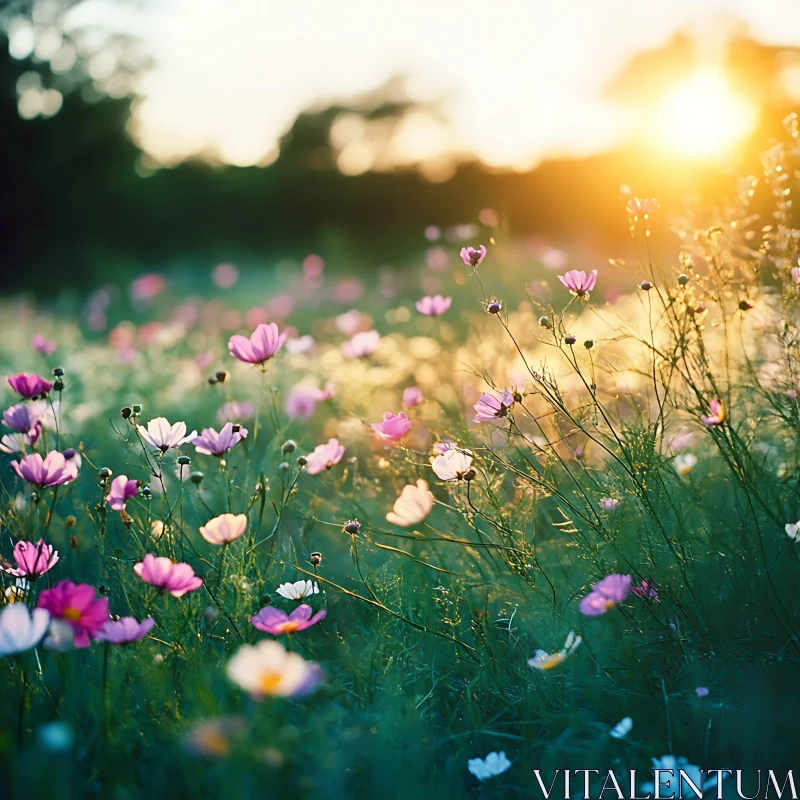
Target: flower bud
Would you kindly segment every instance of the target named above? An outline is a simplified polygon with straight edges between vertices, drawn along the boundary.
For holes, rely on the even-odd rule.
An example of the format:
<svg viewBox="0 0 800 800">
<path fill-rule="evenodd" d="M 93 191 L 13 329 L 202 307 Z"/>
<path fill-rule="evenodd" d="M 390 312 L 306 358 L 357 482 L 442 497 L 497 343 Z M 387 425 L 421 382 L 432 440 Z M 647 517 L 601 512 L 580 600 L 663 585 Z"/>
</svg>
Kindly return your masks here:
<svg viewBox="0 0 800 800">
<path fill-rule="evenodd" d="M 295 450 L 297 446 L 294 440 L 290 439 L 283 443 L 282 449 L 284 454 L 290 454 Z"/>
<path fill-rule="evenodd" d="M 584 343 L 584 347 L 587 349 L 591 349 L 592 348 L 594 344 L 593 340 L 586 340 Z"/>
<path fill-rule="evenodd" d="M 133 413 L 132 408 L 128 407 L 125 407 L 120 410 L 120 414 L 123 419 L 129 419 Z"/>
<path fill-rule="evenodd" d="M 644 281 L 640 284 L 640 288 L 644 291 L 648 291 L 652 288 L 653 284 L 649 281 Z"/>
<path fill-rule="evenodd" d="M 68 515 L 65 520 L 65 528 L 69 529 L 75 526 L 77 522 L 76 516 L 72 515 Z"/>
<path fill-rule="evenodd" d="M 346 522 L 343 527 L 344 532 L 353 535 L 357 534 L 361 527 L 361 525 L 358 521 L 354 519 Z"/>
<path fill-rule="evenodd" d="M 132 406 L 132 410 L 134 415 L 138 415 L 142 413 L 142 405 L 140 404 L 133 404 Z"/>
<path fill-rule="evenodd" d="M 301 456 L 297 458 L 297 463 L 300 467 L 304 467 L 307 463 L 307 458 L 303 456 Z"/>
<path fill-rule="evenodd" d="M 65 373 L 63 369 L 64 368 L 57 367 L 52 370 L 52 373 L 54 377 L 59 378 L 59 377 L 63 377 Z"/>
<path fill-rule="evenodd" d="M 225 383 L 229 377 L 229 373 L 223 370 L 216 372 L 214 377 L 216 378 L 217 382 L 221 383 Z"/>
<path fill-rule="evenodd" d="M 146 485 L 141 488 L 140 493 L 141 496 L 146 499 L 150 499 L 152 496 L 152 492 L 149 486 Z"/>
<path fill-rule="evenodd" d="M 743 299 L 738 303 L 738 308 L 743 311 L 749 310 L 753 308 L 753 304 L 747 300 Z"/>
<path fill-rule="evenodd" d="M 106 480 L 113 475 L 113 471 L 105 466 L 98 471 L 98 475 L 101 480 Z"/>
<path fill-rule="evenodd" d="M 470 482 L 471 481 L 476 477 L 476 473 L 474 469 L 471 469 L 464 473 L 463 478 L 466 482 Z"/>
<path fill-rule="evenodd" d="M 63 391 L 64 387 L 64 383 L 61 377 L 56 377 L 53 383 L 53 387 L 54 391 L 59 392 Z"/>
<path fill-rule="evenodd" d="M 204 474 L 200 471 L 196 471 L 191 473 L 189 477 L 191 482 L 196 485 L 200 485 L 204 478 Z"/>
<path fill-rule="evenodd" d="M 213 386 L 214 385 L 218 382 L 215 376 L 210 376 L 207 380 L 208 384 Z"/>
<path fill-rule="evenodd" d="M 538 323 L 540 327 L 547 328 L 551 327 L 550 326 L 550 322 L 548 317 L 543 315 L 538 319 Z"/>
<path fill-rule="evenodd" d="M 499 314 L 502 309 L 502 305 L 501 301 L 494 299 L 488 303 L 487 307 L 487 311 L 492 314 Z"/>
<path fill-rule="evenodd" d="M 184 455 L 182 455 L 177 458 L 177 464 L 181 466 L 188 466 L 191 462 L 191 457 Z"/>
<path fill-rule="evenodd" d="M 677 279 L 678 283 L 682 286 L 686 286 L 689 282 L 690 279 L 688 275 L 681 273 L 678 277 Z"/>
<path fill-rule="evenodd" d="M 571 346 L 575 344 L 577 340 L 575 336 L 571 335 L 567 335 L 564 340 L 567 345 Z"/>
<path fill-rule="evenodd" d="M 290 465 L 287 461 L 283 461 L 279 464 L 278 468 L 280 472 L 285 472 L 289 470 L 290 469 Z"/>
<path fill-rule="evenodd" d="M 312 565 L 316 567 L 320 565 L 322 561 L 322 554 L 319 552 L 312 552 L 310 555 L 310 560 Z"/>
</svg>

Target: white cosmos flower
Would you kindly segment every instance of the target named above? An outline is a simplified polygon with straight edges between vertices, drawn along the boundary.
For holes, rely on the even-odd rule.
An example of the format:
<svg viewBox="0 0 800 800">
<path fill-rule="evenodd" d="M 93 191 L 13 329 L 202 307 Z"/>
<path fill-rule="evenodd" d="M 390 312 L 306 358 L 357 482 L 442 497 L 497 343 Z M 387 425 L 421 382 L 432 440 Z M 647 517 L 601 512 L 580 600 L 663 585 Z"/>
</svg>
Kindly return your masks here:
<svg viewBox="0 0 800 800">
<path fill-rule="evenodd" d="M 431 465 L 434 471 L 439 478 L 445 481 L 455 481 L 462 480 L 464 476 L 471 468 L 472 458 L 472 454 L 469 450 L 454 448 L 449 449 L 443 454 L 431 459 Z"/>
<path fill-rule="evenodd" d="M 300 580 L 293 583 L 287 582 L 280 585 L 275 592 L 286 599 L 299 600 L 311 595 L 319 593 L 319 588 L 317 583 L 310 580 Z"/>
<path fill-rule="evenodd" d="M 199 528 L 199 532 L 207 542 L 217 545 L 225 545 L 237 539 L 245 532 L 248 522 L 247 515 L 243 514 L 235 515 L 230 513 L 226 513 L 213 518 L 203 526 Z"/>
<path fill-rule="evenodd" d="M 501 774 L 507 770 L 511 765 L 504 752 L 490 752 L 485 759 L 475 758 L 469 760 L 467 764 L 469 772 L 475 776 L 478 780 L 483 781 Z"/>
<path fill-rule="evenodd" d="M 678 474 L 683 475 L 688 474 L 697 463 L 697 458 L 691 453 L 683 453 L 676 456 L 673 460 L 673 465 Z"/>
<path fill-rule="evenodd" d="M 0 614 L 0 656 L 7 656 L 24 652 L 37 645 L 44 635 L 50 621 L 50 615 L 46 610 L 37 608 L 30 612 L 24 604 L 16 602 L 6 606 Z"/>
<path fill-rule="evenodd" d="M 165 417 L 158 417 L 149 421 L 146 428 L 137 424 L 137 430 L 142 437 L 153 450 L 158 450 L 165 453 L 170 449 L 175 448 L 192 440 L 198 435 L 196 429 L 187 435 L 186 423 L 182 421 L 171 425 Z"/>
<path fill-rule="evenodd" d="M 323 677 L 318 665 L 305 661 L 298 653 L 288 652 L 279 642 L 272 640 L 263 640 L 254 646 L 242 645 L 227 664 L 227 672 L 228 678 L 258 699 L 266 695 L 281 696 L 298 696 L 312 691 Z"/>
<path fill-rule="evenodd" d="M 416 485 L 410 484 L 405 486 L 396 500 L 391 511 L 386 516 L 387 521 L 400 527 L 407 527 L 419 524 L 431 513 L 434 503 L 434 498 L 426 481 L 418 478 Z"/>
<path fill-rule="evenodd" d="M 575 634 L 575 631 L 570 631 L 565 641 L 562 651 L 552 654 L 538 648 L 535 652 L 534 657 L 528 660 L 528 665 L 534 668 L 544 671 L 548 671 L 558 666 L 579 647 L 582 641 L 582 637 Z"/>
<path fill-rule="evenodd" d="M 615 726 L 610 730 L 609 735 L 615 739 L 624 739 L 633 727 L 633 722 L 631 717 L 625 717 Z"/>
<path fill-rule="evenodd" d="M 800 534 L 800 520 L 796 523 L 789 523 L 785 525 L 785 532 L 793 541 L 797 542 Z"/>
</svg>

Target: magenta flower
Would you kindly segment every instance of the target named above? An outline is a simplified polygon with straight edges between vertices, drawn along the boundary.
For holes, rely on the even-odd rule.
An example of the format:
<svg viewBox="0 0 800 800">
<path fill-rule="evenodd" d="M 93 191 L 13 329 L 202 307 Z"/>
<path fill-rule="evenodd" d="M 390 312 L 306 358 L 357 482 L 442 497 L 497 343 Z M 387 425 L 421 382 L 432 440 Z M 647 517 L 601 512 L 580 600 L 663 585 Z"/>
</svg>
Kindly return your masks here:
<svg viewBox="0 0 800 800">
<path fill-rule="evenodd" d="M 648 581 L 642 580 L 640 586 L 631 586 L 631 591 L 637 596 L 643 599 L 651 598 L 658 600 L 658 592 L 656 588 L 651 585 Z"/>
<path fill-rule="evenodd" d="M 322 609 L 312 616 L 312 608 L 306 604 L 301 604 L 289 614 L 272 606 L 266 606 L 251 618 L 251 623 L 255 628 L 272 635 L 289 634 L 307 629 L 321 620 L 326 616 L 326 610 Z"/>
<path fill-rule="evenodd" d="M 186 563 L 174 563 L 168 558 L 147 554 L 142 561 L 134 565 L 134 571 L 143 581 L 153 586 L 160 591 L 167 591 L 174 597 L 179 598 L 188 592 L 198 589 L 202 584 L 202 579 L 196 576 L 192 567 Z"/>
<path fill-rule="evenodd" d="M 384 415 L 382 422 L 371 424 L 371 428 L 377 437 L 382 440 L 392 442 L 396 442 L 404 438 L 413 425 L 404 411 L 396 415 L 387 411 Z"/>
<path fill-rule="evenodd" d="M 213 428 L 203 429 L 202 434 L 192 440 L 198 454 L 211 455 L 219 457 L 223 456 L 248 435 L 247 429 L 237 424 L 227 422 L 218 434 Z"/>
<path fill-rule="evenodd" d="M 725 410 L 721 402 L 718 398 L 713 398 L 709 404 L 710 410 L 710 415 L 701 415 L 701 421 L 704 426 L 709 427 L 715 427 L 724 423 L 726 418 Z"/>
<path fill-rule="evenodd" d="M 369 355 L 375 351 L 380 340 L 380 334 L 375 330 L 357 332 L 351 339 L 341 345 L 342 354 L 349 358 L 359 358 Z"/>
<path fill-rule="evenodd" d="M 579 606 L 581 613 L 588 616 L 598 616 L 603 614 L 614 607 L 619 603 L 626 599 L 631 589 L 631 575 L 611 574 L 594 584 L 590 593 L 582 599 Z"/>
<path fill-rule="evenodd" d="M 125 645 L 137 641 L 145 636 L 153 627 L 156 621 L 150 616 L 139 623 L 134 617 L 124 617 L 117 621 L 108 620 L 95 635 L 95 639 L 117 645 Z"/>
<path fill-rule="evenodd" d="M 48 392 L 52 389 L 52 384 L 40 376 L 33 374 L 20 373 L 15 376 L 9 376 L 7 380 L 12 389 L 18 393 L 23 398 L 30 399 L 44 394 Z"/>
<path fill-rule="evenodd" d="M 508 411 L 513 405 L 515 401 L 513 395 L 507 390 L 503 390 L 501 397 L 499 399 L 487 393 L 481 394 L 479 400 L 474 406 L 476 413 L 474 420 L 476 422 L 491 421 L 507 416 Z"/>
<path fill-rule="evenodd" d="M 31 344 L 34 350 L 46 356 L 52 355 L 58 349 L 58 344 L 54 341 L 48 339 L 40 333 L 38 333 L 33 336 Z"/>
<path fill-rule="evenodd" d="M 129 479 L 124 475 L 119 475 L 112 481 L 110 490 L 106 499 L 109 506 L 112 510 L 120 512 L 124 510 L 127 499 L 131 498 L 137 495 L 139 490 L 139 481 Z"/>
<path fill-rule="evenodd" d="M 30 580 L 34 580 L 49 571 L 59 560 L 58 552 L 54 550 L 53 546 L 45 543 L 42 538 L 36 543 L 25 541 L 18 541 L 14 548 L 13 553 L 17 568 L 6 568 L 5 571 L 9 574 L 19 578 L 26 578 Z"/>
<path fill-rule="evenodd" d="M 423 397 L 421 390 L 415 386 L 404 389 L 402 397 L 402 401 L 404 406 L 409 408 L 414 407 L 422 403 Z"/>
<path fill-rule="evenodd" d="M 246 363 L 263 365 L 279 351 L 288 337 L 287 333 L 280 334 L 277 324 L 273 322 L 268 324 L 259 324 L 249 338 L 239 335 L 235 335 L 230 338 L 228 344 L 229 352 L 240 361 Z"/>
<path fill-rule="evenodd" d="M 483 260 L 487 252 L 486 247 L 481 245 L 477 249 L 472 247 L 464 247 L 460 252 L 461 260 L 468 266 L 477 267 Z"/>
<path fill-rule="evenodd" d="M 326 443 L 319 445 L 306 457 L 307 461 L 305 469 L 308 474 L 313 475 L 320 473 L 331 468 L 339 462 L 343 456 L 345 451 L 345 447 L 339 443 L 337 439 L 333 438 Z"/>
<path fill-rule="evenodd" d="M 562 284 L 578 297 L 586 296 L 595 287 L 598 271 L 593 269 L 588 275 L 582 270 L 570 270 L 564 275 L 558 277 Z"/>
<path fill-rule="evenodd" d="M 66 623 L 72 628 L 74 635 L 74 647 L 83 648 L 90 646 L 90 638 L 96 638 L 97 633 L 109 619 L 108 597 L 96 598 L 94 587 L 88 584 L 75 584 L 69 580 L 64 580 L 51 589 L 43 590 L 39 596 L 37 606 L 50 612 L 51 616 Z"/>
<path fill-rule="evenodd" d="M 42 417 L 36 404 L 33 405 L 29 404 L 22 403 L 9 407 L 3 413 L 3 423 L 12 430 L 17 432 L 27 434 L 34 442 L 38 437 L 41 429 L 42 421 Z"/>
<path fill-rule="evenodd" d="M 78 477 L 78 464 L 76 459 L 66 459 L 64 455 L 56 451 L 52 451 L 43 459 L 39 453 L 35 453 L 25 456 L 20 462 L 12 461 L 11 465 L 20 477 L 26 481 L 42 488 L 66 484 Z"/>
<path fill-rule="evenodd" d="M 440 295 L 434 296 L 425 296 L 416 302 L 416 307 L 419 312 L 426 316 L 435 317 L 444 314 L 450 308 L 452 301 L 451 297 L 444 297 Z"/>
</svg>

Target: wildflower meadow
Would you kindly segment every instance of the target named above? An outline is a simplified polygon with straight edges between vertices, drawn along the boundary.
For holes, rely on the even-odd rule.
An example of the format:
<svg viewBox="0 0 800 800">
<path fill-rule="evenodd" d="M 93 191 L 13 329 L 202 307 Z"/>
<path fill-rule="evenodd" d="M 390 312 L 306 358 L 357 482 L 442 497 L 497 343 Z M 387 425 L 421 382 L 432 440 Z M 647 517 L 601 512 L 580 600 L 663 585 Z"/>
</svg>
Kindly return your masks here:
<svg viewBox="0 0 800 800">
<path fill-rule="evenodd" d="M 691 206 L 683 219 L 664 219 L 657 200 L 624 192 L 619 207 L 639 257 L 588 269 L 576 262 L 550 271 L 533 264 L 502 226 L 468 225 L 448 237 L 433 224 L 420 239 L 420 263 L 402 273 L 328 274 L 325 254 L 247 276 L 221 264 L 208 288 L 153 272 L 48 306 L 17 298 L 2 302 L 3 435 L 0 444 L 0 674 L 0 796 L 31 798 L 146 797 L 545 797 L 554 770 L 584 770 L 590 796 L 630 797 L 599 778 L 609 769 L 642 773 L 634 791 L 653 792 L 653 767 L 682 768 L 710 796 L 754 796 L 757 770 L 797 767 L 800 625 L 800 238 L 792 206 L 800 165 L 798 119 L 790 117 L 784 138 L 762 156 L 763 173 L 732 182 L 726 203 Z M 565 796 L 585 796 L 582 777 Z M 731 774 L 702 777 L 712 767 Z"/>
</svg>

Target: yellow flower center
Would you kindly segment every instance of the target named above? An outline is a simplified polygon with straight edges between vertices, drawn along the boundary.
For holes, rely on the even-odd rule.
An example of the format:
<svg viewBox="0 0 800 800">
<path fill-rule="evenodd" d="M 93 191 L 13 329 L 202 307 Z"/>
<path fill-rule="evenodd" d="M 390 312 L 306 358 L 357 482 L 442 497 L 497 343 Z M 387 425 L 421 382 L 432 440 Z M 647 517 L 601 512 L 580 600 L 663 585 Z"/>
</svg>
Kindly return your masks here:
<svg viewBox="0 0 800 800">
<path fill-rule="evenodd" d="M 606 610 L 610 610 L 614 608 L 616 604 L 616 602 L 615 601 L 608 599 L 610 600 L 606 600 Z"/>
<path fill-rule="evenodd" d="M 549 656 L 549 657 L 546 661 L 542 663 L 541 668 L 542 670 L 547 671 L 553 669 L 559 665 L 564 661 L 565 656 L 562 652 L 558 652 Z"/>
<path fill-rule="evenodd" d="M 260 689 L 263 694 L 273 694 L 280 683 L 282 678 L 281 673 L 271 672 L 264 672 L 260 679 Z"/>
<path fill-rule="evenodd" d="M 300 626 L 298 622 L 294 621 L 287 621 L 281 625 L 281 633 L 292 633 L 298 630 Z"/>
<path fill-rule="evenodd" d="M 81 612 L 77 608 L 71 607 L 67 607 L 62 613 L 63 618 L 71 621 L 75 621 L 79 620 L 81 616 Z"/>
</svg>

